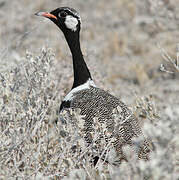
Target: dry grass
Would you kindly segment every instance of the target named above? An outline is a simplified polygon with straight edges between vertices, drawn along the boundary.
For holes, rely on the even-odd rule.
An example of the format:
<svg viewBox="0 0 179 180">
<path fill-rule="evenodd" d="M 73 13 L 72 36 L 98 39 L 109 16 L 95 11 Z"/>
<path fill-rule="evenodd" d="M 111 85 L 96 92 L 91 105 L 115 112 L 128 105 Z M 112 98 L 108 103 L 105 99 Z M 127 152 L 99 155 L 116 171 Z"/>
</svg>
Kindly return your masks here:
<svg viewBox="0 0 179 180">
<path fill-rule="evenodd" d="M 135 180 L 142 179 L 176 179 L 179 168 L 178 136 L 179 130 L 175 116 L 164 119 L 159 118 L 155 105 L 151 97 L 147 98 L 137 98 L 135 112 L 138 117 L 149 120 L 143 122 L 144 130 L 145 135 L 153 140 L 156 149 L 151 155 L 151 159 L 149 162 L 139 161 L 133 155 L 128 147 L 123 147 L 130 163 L 122 163 L 118 168 L 100 161 L 94 169 L 90 162 L 90 155 L 91 147 L 86 148 L 81 129 L 81 118 L 78 112 L 75 112 L 73 120 L 65 113 L 59 117 L 58 110 L 60 102 L 60 98 L 59 94 L 62 90 L 57 88 L 61 80 L 56 81 L 52 75 L 55 71 L 55 64 L 54 56 L 50 49 L 43 49 L 40 56 L 34 56 L 28 52 L 26 57 L 26 61 L 18 67 L 0 74 L 0 81 L 1 85 L 0 92 L 0 106 L 1 112 L 0 117 L 1 121 L 0 138 L 0 166 L 1 170 L 0 179 L 57 179 L 61 178 L 68 179 L 131 179 Z M 136 144 L 140 143 L 141 139 L 135 139 Z M 110 151 L 110 144 L 106 149 Z"/>
</svg>

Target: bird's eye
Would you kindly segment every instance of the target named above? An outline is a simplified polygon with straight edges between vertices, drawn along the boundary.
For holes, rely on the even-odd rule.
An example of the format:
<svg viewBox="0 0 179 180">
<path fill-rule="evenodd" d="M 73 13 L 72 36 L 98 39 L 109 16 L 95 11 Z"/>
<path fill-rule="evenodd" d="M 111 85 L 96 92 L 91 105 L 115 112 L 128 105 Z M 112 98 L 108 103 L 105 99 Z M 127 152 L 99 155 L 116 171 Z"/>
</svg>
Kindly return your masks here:
<svg viewBox="0 0 179 180">
<path fill-rule="evenodd" d="M 59 13 L 59 16 L 63 18 L 65 18 L 67 14 L 65 11 L 63 11 Z"/>
</svg>

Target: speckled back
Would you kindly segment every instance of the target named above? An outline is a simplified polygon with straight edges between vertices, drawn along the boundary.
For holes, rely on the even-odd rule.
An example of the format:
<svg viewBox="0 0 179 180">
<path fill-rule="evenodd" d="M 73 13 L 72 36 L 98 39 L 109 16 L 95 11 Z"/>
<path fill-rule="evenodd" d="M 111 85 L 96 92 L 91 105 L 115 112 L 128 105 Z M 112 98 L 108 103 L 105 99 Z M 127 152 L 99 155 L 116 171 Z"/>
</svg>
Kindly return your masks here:
<svg viewBox="0 0 179 180">
<path fill-rule="evenodd" d="M 141 136 L 143 137 L 141 129 L 137 120 L 134 116 L 129 108 L 122 102 L 117 98 L 105 91 L 95 87 L 90 87 L 90 89 L 86 89 L 75 93 L 71 101 L 70 105 L 72 109 L 80 109 L 80 115 L 84 118 L 82 118 L 83 130 L 84 137 L 88 145 L 92 145 L 93 148 L 98 155 L 101 154 L 108 145 L 116 150 L 118 158 L 119 163 L 122 159 L 126 160 L 125 156 L 122 151 L 122 145 L 129 145 L 133 149 L 137 149 L 132 147 L 134 144 L 132 138 Z M 148 154 L 150 150 L 148 141 L 144 139 L 142 145 L 138 149 L 136 153 L 139 158 L 148 159 Z"/>
</svg>

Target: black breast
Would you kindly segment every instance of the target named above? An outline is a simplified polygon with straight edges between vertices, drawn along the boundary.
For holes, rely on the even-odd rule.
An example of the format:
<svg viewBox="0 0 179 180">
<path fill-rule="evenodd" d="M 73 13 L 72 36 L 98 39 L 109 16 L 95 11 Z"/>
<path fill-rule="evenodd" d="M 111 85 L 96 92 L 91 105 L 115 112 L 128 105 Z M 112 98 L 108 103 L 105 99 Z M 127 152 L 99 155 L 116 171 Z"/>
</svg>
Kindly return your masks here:
<svg viewBox="0 0 179 180">
<path fill-rule="evenodd" d="M 70 108 L 71 101 L 62 101 L 62 104 L 61 102 L 59 113 L 62 109 L 69 108 Z"/>
</svg>

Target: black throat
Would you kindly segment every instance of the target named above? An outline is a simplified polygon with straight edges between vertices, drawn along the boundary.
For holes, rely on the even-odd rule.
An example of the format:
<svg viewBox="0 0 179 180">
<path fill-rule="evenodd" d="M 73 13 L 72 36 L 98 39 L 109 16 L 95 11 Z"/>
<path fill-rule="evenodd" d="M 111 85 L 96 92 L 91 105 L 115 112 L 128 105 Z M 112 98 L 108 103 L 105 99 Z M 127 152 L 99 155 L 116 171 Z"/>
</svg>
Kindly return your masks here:
<svg viewBox="0 0 179 180">
<path fill-rule="evenodd" d="M 85 83 L 88 79 L 92 79 L 88 68 L 84 60 L 83 55 L 81 51 L 80 42 L 79 33 L 78 31 L 74 32 L 69 31 L 65 33 L 64 34 L 66 39 L 72 54 L 73 63 L 74 75 L 74 82 L 72 88 L 72 89 L 76 87 Z"/>
</svg>

